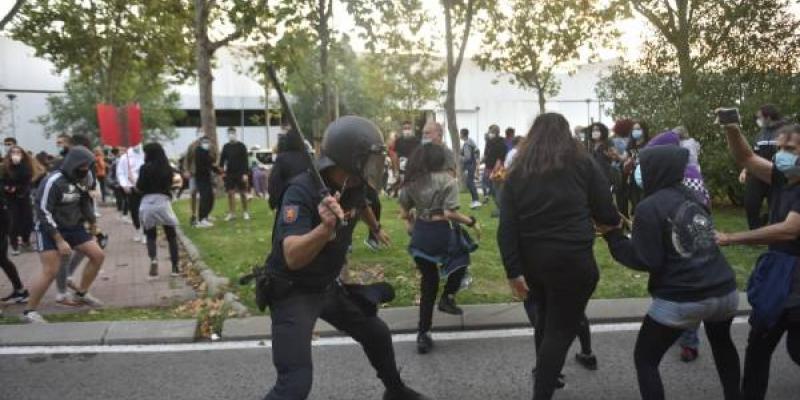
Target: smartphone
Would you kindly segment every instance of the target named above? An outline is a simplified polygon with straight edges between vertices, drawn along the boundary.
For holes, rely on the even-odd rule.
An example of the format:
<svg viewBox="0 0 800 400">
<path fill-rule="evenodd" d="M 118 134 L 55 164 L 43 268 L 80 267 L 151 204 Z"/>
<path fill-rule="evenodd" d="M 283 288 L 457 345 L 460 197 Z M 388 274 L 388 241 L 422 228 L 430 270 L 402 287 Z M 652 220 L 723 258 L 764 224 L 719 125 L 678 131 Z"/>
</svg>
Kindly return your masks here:
<svg viewBox="0 0 800 400">
<path fill-rule="evenodd" d="M 721 125 L 736 124 L 740 124 L 740 117 L 738 108 L 721 108 L 716 111 L 717 122 Z"/>
</svg>

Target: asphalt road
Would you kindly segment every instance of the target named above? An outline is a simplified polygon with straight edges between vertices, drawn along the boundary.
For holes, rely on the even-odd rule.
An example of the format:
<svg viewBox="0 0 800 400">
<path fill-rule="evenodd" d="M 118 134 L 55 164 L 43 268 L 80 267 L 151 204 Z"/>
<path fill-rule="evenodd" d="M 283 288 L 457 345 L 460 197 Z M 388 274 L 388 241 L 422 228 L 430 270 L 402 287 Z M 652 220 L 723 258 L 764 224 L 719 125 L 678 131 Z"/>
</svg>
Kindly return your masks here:
<svg viewBox="0 0 800 400">
<path fill-rule="evenodd" d="M 276 378 L 268 348 L 256 349 L 150 353 L 86 353 L 43 355 L 0 355 L 0 399 L 55 399 L 60 400 L 125 399 L 261 399 Z M 522 337 L 437 341 L 435 352 L 424 356 L 416 355 L 413 342 L 396 343 L 395 347 L 404 378 L 409 385 L 439 400 L 531 399 L 532 389 L 530 373 L 533 362 L 532 338 Z M 557 393 L 555 399 L 639 399 L 631 355 L 636 331 L 593 333 L 595 351 L 599 358 L 600 368 L 597 372 L 582 370 L 570 357 L 565 367 L 567 387 Z M 315 381 L 310 399 L 381 399 L 382 387 L 359 348 L 351 343 L 314 347 Z M 676 349 L 667 354 L 661 368 L 668 399 L 722 399 L 721 391 L 708 346 L 704 343 L 697 363 L 680 363 Z M 782 343 L 774 355 L 769 399 L 800 399 L 800 367 L 792 363 Z M 742 356 L 748 325 L 736 324 L 733 331 Z"/>
</svg>

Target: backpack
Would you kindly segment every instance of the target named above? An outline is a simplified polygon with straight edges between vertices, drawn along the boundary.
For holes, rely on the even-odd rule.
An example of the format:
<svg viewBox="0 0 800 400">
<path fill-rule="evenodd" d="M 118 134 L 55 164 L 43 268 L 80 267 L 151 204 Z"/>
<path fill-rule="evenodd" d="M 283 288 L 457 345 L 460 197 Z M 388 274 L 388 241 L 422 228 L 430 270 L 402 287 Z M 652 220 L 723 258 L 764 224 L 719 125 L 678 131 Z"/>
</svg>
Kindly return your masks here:
<svg viewBox="0 0 800 400">
<path fill-rule="evenodd" d="M 798 258 L 788 254 L 775 251 L 770 251 L 761 255 L 748 281 L 747 292 L 748 300 L 752 307 L 750 318 L 751 325 L 767 329 L 772 328 L 779 320 L 792 287 L 793 275 L 798 263 Z"/>
<path fill-rule="evenodd" d="M 684 196 L 684 200 L 668 220 L 670 232 L 670 238 L 674 249 L 684 259 L 692 258 L 702 261 L 706 261 L 718 255 L 719 249 L 717 245 L 715 231 L 709 210 L 691 190 L 682 185 L 675 188 Z"/>
</svg>

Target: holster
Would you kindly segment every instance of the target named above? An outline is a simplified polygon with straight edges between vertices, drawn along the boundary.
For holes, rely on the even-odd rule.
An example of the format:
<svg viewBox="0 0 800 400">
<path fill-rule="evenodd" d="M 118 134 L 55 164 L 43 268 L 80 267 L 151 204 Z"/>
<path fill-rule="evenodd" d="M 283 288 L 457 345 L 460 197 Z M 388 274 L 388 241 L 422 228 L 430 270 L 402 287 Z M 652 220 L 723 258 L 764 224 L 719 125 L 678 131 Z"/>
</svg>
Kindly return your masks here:
<svg viewBox="0 0 800 400">
<path fill-rule="evenodd" d="M 255 298 L 258 309 L 263 312 L 271 304 L 287 297 L 293 288 L 293 282 L 289 279 L 269 270 L 266 263 L 265 265 L 257 266 L 253 268 L 251 274 L 244 276 L 240 278 L 240 284 L 247 284 L 254 280 L 255 286 Z"/>
</svg>

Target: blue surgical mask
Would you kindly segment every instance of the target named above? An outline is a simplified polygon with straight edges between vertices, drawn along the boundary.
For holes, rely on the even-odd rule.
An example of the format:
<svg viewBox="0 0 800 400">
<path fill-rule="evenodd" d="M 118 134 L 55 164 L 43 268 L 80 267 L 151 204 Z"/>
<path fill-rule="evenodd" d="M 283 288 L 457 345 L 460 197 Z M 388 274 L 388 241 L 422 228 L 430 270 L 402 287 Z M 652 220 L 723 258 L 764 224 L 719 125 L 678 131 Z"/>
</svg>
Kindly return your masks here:
<svg viewBox="0 0 800 400">
<path fill-rule="evenodd" d="M 798 156 L 794 153 L 784 150 L 780 150 L 775 154 L 774 161 L 776 168 L 781 172 L 787 177 L 793 177 L 800 176 L 800 168 L 797 164 L 798 160 Z"/>
<path fill-rule="evenodd" d="M 634 178 L 635 182 L 639 187 L 643 189 L 643 180 L 642 175 L 641 164 L 638 164 L 635 169 L 634 174 Z"/>
<path fill-rule="evenodd" d="M 633 139 L 638 141 L 639 140 L 641 139 L 643 135 L 643 131 L 641 129 L 637 129 L 632 131 L 632 135 Z"/>
</svg>

